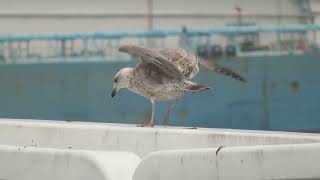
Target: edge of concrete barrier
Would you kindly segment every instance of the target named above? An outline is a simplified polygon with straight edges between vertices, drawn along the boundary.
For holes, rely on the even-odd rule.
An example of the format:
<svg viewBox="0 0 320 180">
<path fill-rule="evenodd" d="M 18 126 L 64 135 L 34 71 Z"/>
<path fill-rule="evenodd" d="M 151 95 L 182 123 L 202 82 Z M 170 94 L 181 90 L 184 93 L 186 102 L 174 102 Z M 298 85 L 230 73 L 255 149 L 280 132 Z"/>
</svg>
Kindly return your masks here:
<svg viewBox="0 0 320 180">
<path fill-rule="evenodd" d="M 54 180 L 58 179 L 63 180 L 86 180 L 90 179 L 101 180 L 131 180 L 137 166 L 140 162 L 140 158 L 131 152 L 99 151 L 73 150 L 67 150 L 44 148 L 0 145 L 0 171 L 1 169 L 0 179 L 12 179 L 35 180 L 39 179 Z"/>
</svg>

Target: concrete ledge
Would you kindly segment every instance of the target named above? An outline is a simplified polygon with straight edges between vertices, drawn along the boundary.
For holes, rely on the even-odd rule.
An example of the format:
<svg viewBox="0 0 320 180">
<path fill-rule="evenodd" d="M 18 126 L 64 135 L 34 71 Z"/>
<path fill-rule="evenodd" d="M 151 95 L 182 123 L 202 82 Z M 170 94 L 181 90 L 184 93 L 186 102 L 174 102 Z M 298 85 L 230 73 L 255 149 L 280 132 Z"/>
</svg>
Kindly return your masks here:
<svg viewBox="0 0 320 180">
<path fill-rule="evenodd" d="M 144 158 L 139 165 L 136 170 L 133 180 L 198 180 L 213 180 L 217 179 L 217 175 L 216 152 L 217 148 L 213 149 L 205 149 L 183 150 L 179 150 L 161 151 L 152 153 Z"/>
<path fill-rule="evenodd" d="M 189 129 L 176 127 L 174 128 L 148 128 L 136 127 L 132 125 L 93 123 L 78 122 L 48 121 L 22 120 L 6 119 L 0 119 L 0 144 L 24 146 L 33 146 L 49 148 L 91 150 L 107 150 L 126 151 L 133 152 L 142 158 L 152 152 L 162 150 L 169 150 L 203 148 L 215 148 L 221 146 L 245 146 L 264 145 L 287 144 L 292 144 L 315 143 L 320 142 L 320 136 L 316 134 L 290 133 L 278 132 L 254 131 L 222 129 Z"/>
<path fill-rule="evenodd" d="M 301 144 L 299 145 L 287 145 L 265 146 L 241 147 L 224 148 L 218 155 L 218 171 L 220 180 L 241 179 L 251 180 L 264 179 L 279 179 L 283 180 L 292 179 L 296 180 L 299 179 L 320 179 L 320 168 L 319 164 L 320 160 L 320 144 Z"/>
<path fill-rule="evenodd" d="M 219 150 L 217 148 L 207 149 L 180 150 L 172 151 L 166 151 L 154 152 L 142 159 L 134 175 L 133 180 L 192 180 L 196 179 L 207 180 L 222 180 L 243 179 L 248 180 L 271 179 L 287 180 L 308 179 L 320 179 L 320 144 L 299 144 L 295 145 L 276 145 L 262 146 L 240 147 L 226 147 Z"/>
<path fill-rule="evenodd" d="M 250 131 L 222 129 L 152 128 L 144 128 L 128 125 L 91 123 L 21 120 L 1 119 L 0 124 L 0 145 L 0 157 L 0 168 L 0 179 L 25 179 L 29 180 L 44 179 L 54 180 L 61 179 L 88 179 L 153 180 L 188 180 L 199 179 L 203 180 L 258 179 L 320 179 L 320 169 L 318 163 L 320 159 L 320 135 L 314 134 L 256 131 Z M 143 157 L 141 161 L 136 155 Z M 219 150 L 218 146 L 225 146 Z"/>
<path fill-rule="evenodd" d="M 30 180 L 86 180 L 90 179 L 99 180 L 131 180 L 136 167 L 141 159 L 132 153 L 126 152 L 87 151 L 79 150 L 65 150 L 29 147 L 8 146 L 0 145 L 0 179 L 11 180 L 11 179 Z"/>
</svg>

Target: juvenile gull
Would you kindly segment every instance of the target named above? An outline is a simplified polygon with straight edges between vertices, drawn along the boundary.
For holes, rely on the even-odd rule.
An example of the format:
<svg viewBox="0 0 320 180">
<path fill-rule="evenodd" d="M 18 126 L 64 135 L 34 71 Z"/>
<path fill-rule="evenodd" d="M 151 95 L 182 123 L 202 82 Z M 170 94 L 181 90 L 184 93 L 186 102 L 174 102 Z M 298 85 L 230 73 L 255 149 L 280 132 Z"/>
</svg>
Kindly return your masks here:
<svg viewBox="0 0 320 180">
<path fill-rule="evenodd" d="M 209 69 L 232 77 L 243 82 L 245 80 L 240 76 L 228 69 L 211 63 L 208 61 L 203 60 L 199 61 L 198 57 L 192 53 L 180 48 L 174 48 L 152 49 L 135 46 L 126 45 L 119 48 L 119 52 L 124 52 L 140 58 L 141 62 L 134 67 L 127 67 L 122 69 L 117 72 L 114 78 L 114 82 L 111 96 L 114 97 L 119 89 L 126 88 L 137 94 L 145 97 L 152 103 L 152 111 L 151 118 L 147 126 L 154 126 L 156 107 L 156 101 L 174 100 L 173 104 L 165 111 L 163 123 L 166 125 L 171 111 L 180 97 L 188 93 L 192 93 L 206 90 L 210 88 L 206 85 L 202 85 L 189 81 L 199 73 L 199 63 L 208 69 Z"/>
</svg>

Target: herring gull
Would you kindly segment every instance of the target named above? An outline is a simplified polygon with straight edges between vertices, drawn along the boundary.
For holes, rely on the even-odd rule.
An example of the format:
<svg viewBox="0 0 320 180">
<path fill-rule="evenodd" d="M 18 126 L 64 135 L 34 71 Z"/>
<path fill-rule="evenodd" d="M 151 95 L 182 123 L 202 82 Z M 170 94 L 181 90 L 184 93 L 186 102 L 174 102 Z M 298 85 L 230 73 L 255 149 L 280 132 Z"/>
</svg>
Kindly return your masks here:
<svg viewBox="0 0 320 180">
<path fill-rule="evenodd" d="M 119 89 L 126 88 L 133 92 L 146 98 L 152 103 L 152 109 L 151 118 L 149 122 L 146 126 L 154 127 L 156 107 L 156 101 L 160 101 L 173 100 L 173 102 L 169 108 L 165 111 L 163 121 L 164 125 L 167 125 L 170 112 L 175 106 L 178 100 L 185 94 L 203 91 L 210 89 L 207 85 L 201 85 L 191 81 L 189 81 L 199 73 L 199 64 L 202 65 L 208 69 L 226 75 L 230 76 L 235 79 L 242 81 L 245 81 L 242 77 L 230 70 L 212 63 L 206 60 L 200 60 L 196 55 L 181 48 L 168 48 L 154 49 L 146 48 L 130 45 L 124 45 L 119 48 L 120 53 L 121 52 L 127 53 L 133 56 L 139 57 L 142 60 L 134 67 L 129 67 L 123 68 L 116 73 L 114 77 L 114 82 L 111 96 L 114 97 Z"/>
</svg>

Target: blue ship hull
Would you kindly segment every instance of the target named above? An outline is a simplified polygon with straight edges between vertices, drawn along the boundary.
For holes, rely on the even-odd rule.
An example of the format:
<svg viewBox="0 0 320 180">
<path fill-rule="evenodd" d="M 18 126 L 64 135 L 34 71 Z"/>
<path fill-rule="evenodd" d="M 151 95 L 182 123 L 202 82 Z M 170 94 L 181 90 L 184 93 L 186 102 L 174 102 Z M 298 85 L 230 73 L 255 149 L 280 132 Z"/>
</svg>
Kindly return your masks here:
<svg viewBox="0 0 320 180">
<path fill-rule="evenodd" d="M 196 82 L 209 85 L 212 90 L 183 97 L 173 112 L 169 122 L 169 125 L 221 128 L 261 129 L 266 130 L 311 130 L 320 129 L 320 60 L 317 52 L 305 55 L 297 55 L 273 57 L 261 57 L 239 58 L 224 60 L 220 60 L 220 63 L 238 72 L 248 79 L 246 83 L 239 82 L 224 76 L 204 70 L 195 78 Z M 151 106 L 149 101 L 126 90 L 122 90 L 114 99 L 110 97 L 114 73 L 122 67 L 132 66 L 137 62 L 132 62 L 97 62 L 42 64 L 16 64 L 0 66 L 0 80 L 1 84 L 0 93 L 0 117 L 48 119 L 76 121 L 88 121 L 126 123 L 140 123 L 150 120 Z M 162 114 L 168 103 L 159 102 L 156 116 L 158 125 L 162 123 Z"/>
</svg>

